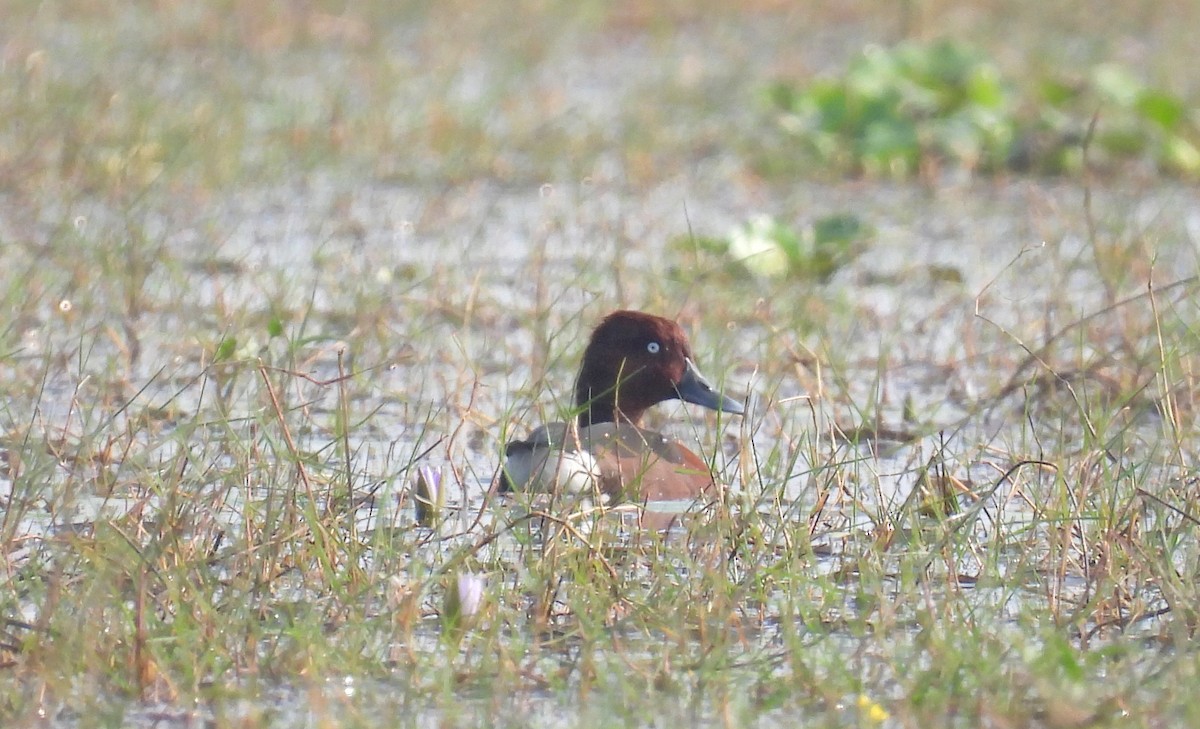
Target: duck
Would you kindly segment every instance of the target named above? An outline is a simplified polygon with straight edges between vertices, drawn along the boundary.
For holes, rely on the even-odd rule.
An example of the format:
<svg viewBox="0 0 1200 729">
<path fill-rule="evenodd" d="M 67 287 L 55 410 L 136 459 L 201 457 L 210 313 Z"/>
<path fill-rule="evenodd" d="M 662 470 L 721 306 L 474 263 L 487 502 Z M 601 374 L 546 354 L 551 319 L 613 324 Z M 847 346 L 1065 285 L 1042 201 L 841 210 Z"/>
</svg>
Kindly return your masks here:
<svg viewBox="0 0 1200 729">
<path fill-rule="evenodd" d="M 538 426 L 526 438 L 507 443 L 495 487 L 501 492 L 572 494 L 584 497 L 599 496 L 604 504 L 717 499 L 724 487 L 713 475 L 705 460 L 677 440 L 641 426 L 644 414 L 655 405 L 676 399 L 726 414 L 744 415 L 742 403 L 716 390 L 698 370 L 688 337 L 675 320 L 635 310 L 618 310 L 606 315 L 591 333 L 574 386 L 575 420 Z"/>
</svg>

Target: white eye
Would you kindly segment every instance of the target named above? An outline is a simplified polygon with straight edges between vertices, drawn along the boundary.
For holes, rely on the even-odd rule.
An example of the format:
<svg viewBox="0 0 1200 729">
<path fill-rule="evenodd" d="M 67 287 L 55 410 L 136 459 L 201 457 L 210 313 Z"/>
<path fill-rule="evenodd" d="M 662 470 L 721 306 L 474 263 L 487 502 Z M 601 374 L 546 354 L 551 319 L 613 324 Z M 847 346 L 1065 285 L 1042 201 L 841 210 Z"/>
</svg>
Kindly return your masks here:
<svg viewBox="0 0 1200 729">
<path fill-rule="evenodd" d="M 659 342 L 652 341 L 647 344 L 647 351 L 652 354 L 658 354 L 661 348 Z"/>
</svg>

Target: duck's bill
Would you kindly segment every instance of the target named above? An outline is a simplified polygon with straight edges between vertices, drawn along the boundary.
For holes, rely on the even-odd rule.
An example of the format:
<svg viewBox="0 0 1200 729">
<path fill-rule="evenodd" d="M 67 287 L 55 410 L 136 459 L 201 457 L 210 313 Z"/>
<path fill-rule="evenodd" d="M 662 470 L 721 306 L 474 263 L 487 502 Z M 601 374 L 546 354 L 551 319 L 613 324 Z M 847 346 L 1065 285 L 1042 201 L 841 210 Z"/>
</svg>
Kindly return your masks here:
<svg viewBox="0 0 1200 729">
<path fill-rule="evenodd" d="M 683 378 L 676 386 L 676 391 L 681 400 L 722 412 L 740 415 L 744 414 L 744 409 L 741 403 L 716 391 L 698 370 L 695 365 L 690 359 L 686 359 L 686 368 Z"/>
</svg>

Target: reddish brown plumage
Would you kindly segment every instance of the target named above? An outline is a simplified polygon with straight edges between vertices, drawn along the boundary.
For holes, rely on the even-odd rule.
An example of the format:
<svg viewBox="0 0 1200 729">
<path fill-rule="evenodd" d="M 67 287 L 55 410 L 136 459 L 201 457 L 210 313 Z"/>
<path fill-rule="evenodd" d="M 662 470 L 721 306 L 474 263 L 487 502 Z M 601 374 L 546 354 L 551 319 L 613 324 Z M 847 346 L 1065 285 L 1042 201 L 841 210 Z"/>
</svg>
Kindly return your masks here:
<svg viewBox="0 0 1200 729">
<path fill-rule="evenodd" d="M 578 418 L 581 427 L 604 422 L 626 422 L 637 425 L 648 408 L 661 402 L 678 397 L 674 387 L 683 377 L 687 361 L 693 358 L 686 335 L 676 322 L 641 312 L 621 310 L 609 314 L 595 329 L 584 353 L 575 391 L 575 405 L 582 408 Z M 647 348 L 655 342 L 661 349 L 656 353 L 650 353 Z"/>
<path fill-rule="evenodd" d="M 580 409 L 575 428 L 554 424 L 539 429 L 527 440 L 510 443 L 501 477 L 501 489 L 558 488 L 544 482 L 544 472 L 561 478 L 562 453 L 587 452 L 595 461 L 595 486 L 612 500 L 652 501 L 689 499 L 715 494 L 719 486 L 705 461 L 677 441 L 638 427 L 647 408 L 669 399 L 682 399 L 714 409 L 741 414 L 741 405 L 714 391 L 695 368 L 688 338 L 676 322 L 637 311 L 615 311 L 596 327 L 585 350 L 575 389 L 575 403 Z"/>
</svg>

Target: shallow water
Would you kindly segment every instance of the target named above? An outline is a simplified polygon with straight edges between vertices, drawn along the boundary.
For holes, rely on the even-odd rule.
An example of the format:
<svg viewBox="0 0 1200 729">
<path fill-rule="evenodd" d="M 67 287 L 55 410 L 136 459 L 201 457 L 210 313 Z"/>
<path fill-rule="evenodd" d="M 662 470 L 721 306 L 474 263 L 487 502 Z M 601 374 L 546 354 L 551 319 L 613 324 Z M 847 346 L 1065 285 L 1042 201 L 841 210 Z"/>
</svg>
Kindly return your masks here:
<svg viewBox="0 0 1200 729">
<path fill-rule="evenodd" d="M 625 266 L 674 276 L 664 241 L 683 229 L 678 202 L 686 196 L 692 227 L 718 232 L 745 204 L 718 182 L 699 176 L 664 186 L 631 205 L 617 187 L 546 191 L 490 189 L 485 184 L 446 195 L 438 230 L 412 224 L 420 191 L 352 185 L 344 181 L 241 194 L 205 212 L 203 227 L 233 225 L 204 261 L 148 278 L 142 293 L 151 304 L 136 318 L 140 356 L 133 362 L 104 310 L 75 305 L 73 319 L 58 316 L 49 301 L 37 320 L 22 322 L 21 350 L 0 368 L 45 367 L 45 379 L 31 399 L 10 398 L 6 425 L 62 445 L 49 451 L 42 491 L 14 494 L 12 478 L 0 477 L 0 501 L 15 503 L 65 492 L 73 495 L 44 512 L 23 510 L 19 523 L 6 525 L 25 546 L 5 556 L 17 570 L 47 540 L 139 511 L 152 518 L 160 497 L 131 479 L 149 464 L 168 462 L 186 447 L 197 463 L 224 470 L 236 464 L 227 448 L 271 418 L 254 358 L 329 381 L 343 368 L 370 370 L 354 380 L 349 405 L 358 426 L 338 437 L 338 388 L 292 378 L 280 380 L 292 406 L 304 408 L 298 447 L 319 457 L 321 470 L 355 474 L 355 492 L 372 498 L 355 515 L 355 528 L 368 540 L 378 529 L 412 530 L 410 465 L 419 462 L 446 470 L 452 501 L 464 508 L 442 524 L 437 549 L 418 557 L 430 572 L 507 516 L 482 505 L 502 441 L 557 415 L 555 394 L 568 391 L 579 340 L 596 312 L 595 296 L 610 300 L 618 283 L 603 269 L 618 254 Z M 1054 476 L 1002 478 L 1032 441 L 1058 451 L 1085 438 L 1085 425 L 1027 401 L 1028 387 L 996 400 L 1025 340 L 1042 341 L 1047 333 L 1103 306 L 1103 294 L 1087 277 L 1063 272 L 1084 252 L 1066 223 L 1029 219 L 1029 185 L 963 187 L 936 196 L 885 186 L 800 186 L 771 206 L 788 210 L 799 199 L 815 208 L 836 209 L 853 197 L 858 214 L 880 228 L 876 242 L 816 292 L 810 284 L 794 288 L 797 303 L 813 296 L 857 313 L 836 319 L 843 329 L 811 332 L 769 332 L 773 311 L 784 311 L 786 300 L 752 302 L 754 283 L 732 284 L 762 321 L 693 332 L 702 364 L 725 388 L 751 394 L 751 414 L 725 421 L 669 403 L 655 422 L 669 433 L 713 454 L 736 508 L 755 509 L 776 526 L 765 538 L 786 540 L 789 529 L 811 530 L 817 574 L 841 574 L 848 545 L 906 524 L 920 475 L 931 459 L 946 459 L 965 488 L 957 507 L 981 548 L 993 535 L 1042 523 L 1030 491 Z M 274 686 L 260 704 L 191 710 L 143 705 L 125 718 L 138 726 L 190 726 L 266 711 L 281 725 L 306 722 L 312 687 Z M 406 681 L 331 680 L 320 693 L 365 715 L 416 712 L 415 726 L 447 720 L 443 704 L 394 694 Z M 1159 459 L 1168 435 L 1154 411 L 1145 411 L 1114 434 L 1113 449 L 1124 459 L 1161 472 L 1141 474 L 1142 480 L 1174 482 L 1188 475 Z M 263 329 L 232 332 L 213 315 L 222 308 L 264 312 L 304 295 L 304 339 L 288 346 Z M 555 725 L 567 714 L 580 723 L 601 720 L 552 691 L 519 694 L 502 703 L 518 720 L 513 725 Z M 760 361 L 779 336 L 837 359 L 844 381 L 822 382 L 811 370 L 798 376 Z M 863 404 L 870 403 L 881 426 L 924 434 L 910 443 L 865 439 L 858 445 L 845 444 L 829 428 L 861 425 Z M 252 363 L 223 383 L 204 356 L 203 338 L 238 337 L 241 356 Z M 213 505 L 233 541 L 255 490 L 271 489 L 269 482 L 228 491 Z M 1164 189 L 1142 196 L 1135 208 L 1153 209 L 1155 219 L 1187 220 L 1186 192 Z M 1194 249 L 1174 243 L 1155 260 L 1156 281 L 1195 274 Z M 746 660 L 765 661 L 783 640 L 769 599 Z M 536 368 L 529 353 L 542 346 L 525 327 L 527 313 L 552 300 L 554 337 Z M 1045 599 L 1009 588 L 960 586 L 1017 617 L 1025 601 Z M 179 261 L 195 255 L 189 223 L 167 225 L 169 251 Z M 367 340 L 345 331 L 366 306 L 378 307 L 379 334 Z M 88 461 L 97 439 L 129 431 L 123 450 L 104 461 Z M 676 704 L 678 722 L 712 715 L 701 692 Z M 483 693 L 462 703 L 460 719 L 496 711 L 497 698 Z M 499 544 L 487 554 L 491 565 L 519 564 L 520 543 Z M 79 491 L 81 473 L 109 474 L 112 494 Z M 1055 599 L 1084 601 L 1086 584 L 1069 575 Z M 686 310 L 705 307 L 704 286 L 671 303 Z M 962 283 L 947 283 L 928 273 L 932 265 L 956 270 Z M 346 236 L 330 215 L 368 222 Z M 1037 189 L 1038 198 L 1070 200 L 1077 191 Z M 641 636 L 628 649 L 653 654 L 656 638 Z M 1187 299 L 1170 299 L 1182 318 L 1196 315 Z M 980 568 L 969 555 L 954 568 L 969 577 Z M 794 717 L 762 713 L 762 725 L 787 724 Z M 548 281 L 545 292 L 529 279 L 530 266 Z M 431 623 L 424 639 L 437 646 L 438 624 Z M 308 591 L 276 587 L 302 603 Z M 640 302 L 635 283 L 621 301 Z M 212 274 L 212 259 L 229 262 L 226 270 Z M 832 495 L 812 521 L 820 495 Z M 28 606 L 18 614 L 30 622 L 35 616 Z"/>
</svg>

